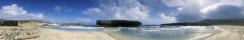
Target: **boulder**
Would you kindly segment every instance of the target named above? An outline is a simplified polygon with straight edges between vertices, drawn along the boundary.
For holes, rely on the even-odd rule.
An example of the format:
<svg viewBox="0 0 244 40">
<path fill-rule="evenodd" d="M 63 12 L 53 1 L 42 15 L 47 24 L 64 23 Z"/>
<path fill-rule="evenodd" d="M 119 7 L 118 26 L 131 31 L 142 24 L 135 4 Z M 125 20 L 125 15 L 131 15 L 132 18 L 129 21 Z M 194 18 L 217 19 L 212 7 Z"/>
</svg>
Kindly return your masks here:
<svg viewBox="0 0 244 40">
<path fill-rule="evenodd" d="M 97 20 L 96 23 L 98 27 L 139 27 L 142 23 L 138 21 L 126 20 Z"/>
</svg>

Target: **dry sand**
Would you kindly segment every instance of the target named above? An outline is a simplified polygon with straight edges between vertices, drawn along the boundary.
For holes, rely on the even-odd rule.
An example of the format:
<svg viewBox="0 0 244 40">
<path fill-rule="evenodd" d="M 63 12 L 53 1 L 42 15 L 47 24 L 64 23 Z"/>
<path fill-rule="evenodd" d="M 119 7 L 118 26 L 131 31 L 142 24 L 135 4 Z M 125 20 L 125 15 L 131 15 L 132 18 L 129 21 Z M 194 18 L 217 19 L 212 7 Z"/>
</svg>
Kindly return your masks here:
<svg viewBox="0 0 244 40">
<path fill-rule="evenodd" d="M 244 34 L 243 36 L 244 32 L 244 26 L 238 26 L 224 25 L 218 25 L 217 27 L 213 27 L 220 30 L 222 32 L 216 33 L 216 34 L 209 37 L 203 40 L 244 40 L 243 38 Z"/>
<path fill-rule="evenodd" d="M 88 32 L 84 31 L 86 32 L 76 31 L 66 31 L 54 29 L 46 29 L 44 28 L 41 30 L 40 37 L 32 39 L 27 39 L 30 40 L 117 40 L 109 36 L 105 33 L 101 32 Z"/>
<path fill-rule="evenodd" d="M 30 22 L 26 23 L 22 23 L 18 25 L 20 26 L 0 26 L 0 40 L 17 40 L 15 39 L 19 40 L 17 39 L 24 40 L 117 40 L 113 38 L 106 34 L 106 33 L 98 31 L 94 32 L 88 31 L 83 32 L 79 31 L 68 31 L 53 29 L 41 28 L 41 24 L 42 25 L 45 23 L 33 22 Z"/>
</svg>

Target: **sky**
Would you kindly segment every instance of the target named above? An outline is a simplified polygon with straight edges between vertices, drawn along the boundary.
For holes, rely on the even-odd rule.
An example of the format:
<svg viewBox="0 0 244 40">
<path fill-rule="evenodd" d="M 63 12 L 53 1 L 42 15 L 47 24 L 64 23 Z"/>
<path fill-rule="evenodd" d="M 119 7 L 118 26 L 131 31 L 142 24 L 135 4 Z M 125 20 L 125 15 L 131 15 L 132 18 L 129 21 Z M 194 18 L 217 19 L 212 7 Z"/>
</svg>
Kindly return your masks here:
<svg viewBox="0 0 244 40">
<path fill-rule="evenodd" d="M 134 20 L 142 22 L 144 24 L 149 24 L 147 25 L 156 24 L 172 23 L 183 22 L 195 22 L 200 21 L 206 19 L 234 19 L 238 18 L 239 19 L 244 17 L 244 0 L 0 0 L 0 19 L 19 20 L 39 20 L 51 22 L 60 23 L 74 23 L 91 24 L 95 24 L 97 19 L 98 20 Z"/>
</svg>

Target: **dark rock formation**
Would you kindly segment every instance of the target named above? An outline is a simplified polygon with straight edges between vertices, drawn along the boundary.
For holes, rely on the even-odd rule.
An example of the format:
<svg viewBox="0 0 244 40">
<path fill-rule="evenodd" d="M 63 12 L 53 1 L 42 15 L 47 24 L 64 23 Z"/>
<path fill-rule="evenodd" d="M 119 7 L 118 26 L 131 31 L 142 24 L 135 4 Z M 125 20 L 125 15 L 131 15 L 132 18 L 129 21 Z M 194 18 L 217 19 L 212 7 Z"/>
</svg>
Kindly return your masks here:
<svg viewBox="0 0 244 40">
<path fill-rule="evenodd" d="M 210 26 L 210 24 L 204 23 L 172 23 L 168 24 L 161 24 L 161 26 Z"/>
<path fill-rule="evenodd" d="M 97 20 L 96 24 L 97 24 L 98 27 L 137 27 L 141 25 L 142 23 L 138 21 L 126 20 Z"/>
<path fill-rule="evenodd" d="M 1 20 L 0 22 L 0 26 L 18 26 L 18 21 L 10 20 Z"/>
<path fill-rule="evenodd" d="M 205 19 L 207 20 L 203 20 L 197 23 L 206 23 L 214 25 L 233 25 L 244 26 L 244 19 Z"/>
</svg>

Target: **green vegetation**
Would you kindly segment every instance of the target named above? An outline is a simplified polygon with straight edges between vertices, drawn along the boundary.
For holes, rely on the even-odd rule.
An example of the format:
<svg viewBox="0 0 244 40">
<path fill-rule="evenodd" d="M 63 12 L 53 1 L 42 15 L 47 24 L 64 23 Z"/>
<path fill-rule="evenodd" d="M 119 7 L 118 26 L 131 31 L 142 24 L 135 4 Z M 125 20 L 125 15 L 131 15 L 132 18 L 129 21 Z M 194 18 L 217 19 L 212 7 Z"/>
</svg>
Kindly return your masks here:
<svg viewBox="0 0 244 40">
<path fill-rule="evenodd" d="M 244 25 L 244 19 L 207 19 L 199 22 L 202 23 L 206 23 L 216 25 Z"/>
</svg>

